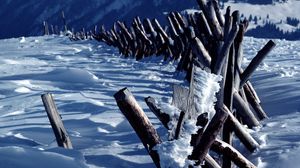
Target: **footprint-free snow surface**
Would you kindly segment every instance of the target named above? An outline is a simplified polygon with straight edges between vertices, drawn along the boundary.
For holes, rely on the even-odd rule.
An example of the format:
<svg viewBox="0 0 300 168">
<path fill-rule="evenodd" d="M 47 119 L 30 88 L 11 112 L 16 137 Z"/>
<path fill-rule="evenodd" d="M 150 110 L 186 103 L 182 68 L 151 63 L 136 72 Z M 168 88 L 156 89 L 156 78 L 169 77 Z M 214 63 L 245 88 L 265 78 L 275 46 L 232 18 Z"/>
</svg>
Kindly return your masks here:
<svg viewBox="0 0 300 168">
<path fill-rule="evenodd" d="M 183 82 L 179 74 L 175 72 L 176 63 L 163 62 L 160 57 L 148 58 L 138 62 L 133 59 L 126 59 L 119 55 L 116 50 L 103 44 L 92 41 L 72 42 L 64 37 L 36 37 L 0 40 L 0 167 L 11 168 L 23 168 L 42 167 L 46 168 L 59 167 L 65 168 L 88 167 L 154 167 L 151 160 L 137 136 L 118 108 L 113 98 L 113 94 L 124 87 L 128 87 L 160 133 L 165 132 L 160 123 L 149 110 L 144 102 L 144 97 L 151 96 L 162 102 L 171 102 L 172 86 Z M 260 167 L 297 168 L 300 163 L 300 49 L 300 42 L 276 41 L 277 47 L 258 69 L 252 78 L 252 82 L 257 91 L 265 110 L 271 118 L 264 121 L 261 127 L 251 130 L 251 134 L 261 143 L 261 148 L 252 154 L 248 153 L 241 144 L 236 144 L 250 160 Z M 53 93 L 55 101 L 73 145 L 74 150 L 67 150 L 57 147 L 55 138 L 41 100 L 40 95 L 48 92 Z M 245 58 L 244 62 L 246 66 L 254 55 L 268 41 L 263 39 L 246 38 L 244 46 Z"/>
</svg>

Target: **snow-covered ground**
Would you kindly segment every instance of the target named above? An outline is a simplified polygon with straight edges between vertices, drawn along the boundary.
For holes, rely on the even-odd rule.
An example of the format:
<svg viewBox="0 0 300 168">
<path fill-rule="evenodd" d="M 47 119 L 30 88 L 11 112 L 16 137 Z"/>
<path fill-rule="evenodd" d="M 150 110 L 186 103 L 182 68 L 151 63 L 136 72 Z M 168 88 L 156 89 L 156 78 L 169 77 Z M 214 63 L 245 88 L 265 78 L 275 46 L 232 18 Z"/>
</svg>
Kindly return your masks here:
<svg viewBox="0 0 300 168">
<path fill-rule="evenodd" d="M 159 57 L 148 58 L 139 62 L 132 59 L 123 59 L 116 50 L 103 44 L 92 41 L 78 42 L 70 42 L 66 37 L 35 37 L 0 40 L 0 167 L 10 168 L 55 167 L 154 167 L 151 160 L 137 136 L 119 110 L 112 95 L 123 87 L 128 87 L 132 92 L 160 133 L 165 131 L 157 119 L 148 109 L 143 99 L 148 96 L 167 102 L 171 102 L 172 85 L 183 82 L 175 72 L 176 64 L 161 61 Z M 247 157 L 260 167 L 282 167 L 297 168 L 300 162 L 300 63 L 300 42 L 277 41 L 277 46 L 252 78 L 253 83 L 270 118 L 263 122 L 262 126 L 252 131 L 253 136 L 262 144 L 260 149 L 256 153 L 250 154 L 246 153 Z M 62 116 L 63 121 L 72 141 L 74 150 L 67 150 L 57 147 L 56 142 L 41 100 L 40 95 L 49 91 L 54 94 L 55 101 Z M 267 40 L 262 39 L 245 38 L 245 58 L 246 65 Z"/>
<path fill-rule="evenodd" d="M 249 28 L 250 29 L 257 27 L 259 25 L 264 25 L 266 21 L 272 22 L 272 23 L 276 24 L 276 26 L 285 32 L 292 32 L 296 30 L 296 29 L 300 27 L 299 23 L 298 26 L 292 26 L 287 24 L 286 21 L 287 17 L 296 18 L 296 19 L 300 19 L 300 1 L 298 0 L 289 0 L 285 3 L 278 3 L 266 5 L 257 5 L 245 3 L 235 3 L 232 1 L 225 4 L 225 7 L 230 6 L 232 10 L 239 10 L 248 20 L 250 15 L 252 15 L 252 19 L 257 16 L 257 24 L 254 24 L 254 21 L 252 20 L 252 23 Z M 258 19 L 261 18 L 261 20 Z"/>
</svg>

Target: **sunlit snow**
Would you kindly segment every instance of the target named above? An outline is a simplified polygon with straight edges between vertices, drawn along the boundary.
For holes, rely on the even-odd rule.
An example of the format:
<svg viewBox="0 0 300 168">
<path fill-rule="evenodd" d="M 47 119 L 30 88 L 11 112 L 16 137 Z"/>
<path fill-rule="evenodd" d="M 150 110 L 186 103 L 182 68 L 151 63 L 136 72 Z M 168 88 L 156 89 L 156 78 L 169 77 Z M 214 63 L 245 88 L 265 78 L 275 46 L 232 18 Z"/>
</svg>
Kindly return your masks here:
<svg viewBox="0 0 300 168">
<path fill-rule="evenodd" d="M 67 38 L 54 36 L 47 37 L 32 37 L 0 40 L 0 159 L 0 167 L 12 168 L 19 167 L 25 168 L 38 167 L 148 167 L 155 167 L 137 136 L 119 110 L 112 95 L 123 87 L 127 87 L 131 90 L 159 133 L 166 132 L 159 122 L 149 110 L 144 102 L 145 97 L 151 96 L 165 103 L 169 102 L 172 95 L 172 85 L 183 83 L 175 71 L 177 63 L 162 62 L 161 57 L 151 57 L 138 62 L 133 59 L 126 59 L 120 56 L 116 50 L 96 41 L 70 42 Z M 259 150 L 252 154 L 247 153 L 242 145 L 237 144 L 244 154 L 260 168 L 270 168 L 281 167 L 298 168 L 300 157 L 300 68 L 300 45 L 298 41 L 293 42 L 276 40 L 277 46 L 255 73 L 251 80 L 258 93 L 265 111 L 269 114 L 270 119 L 264 121 L 261 127 L 255 129 L 250 133 L 262 144 Z M 56 104 L 71 138 L 74 149 L 68 150 L 57 148 L 56 142 L 41 100 L 40 95 L 48 92 L 53 93 Z M 266 39 L 245 38 L 244 50 L 245 54 L 244 66 L 248 64 L 256 53 L 267 41 Z"/>
</svg>

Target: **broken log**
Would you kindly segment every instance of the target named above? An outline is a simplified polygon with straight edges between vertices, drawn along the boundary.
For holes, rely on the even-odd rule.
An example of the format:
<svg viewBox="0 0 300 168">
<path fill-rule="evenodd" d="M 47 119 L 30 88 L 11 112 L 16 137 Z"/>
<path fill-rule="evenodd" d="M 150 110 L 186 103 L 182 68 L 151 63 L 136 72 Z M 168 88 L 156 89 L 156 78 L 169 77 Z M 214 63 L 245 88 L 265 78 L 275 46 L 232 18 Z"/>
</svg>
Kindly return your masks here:
<svg viewBox="0 0 300 168">
<path fill-rule="evenodd" d="M 243 86 L 249 78 L 253 73 L 258 66 L 269 53 L 275 46 L 276 45 L 271 39 L 257 54 L 252 60 L 245 70 L 241 75 L 241 77 L 240 88 L 244 87 Z"/>
<path fill-rule="evenodd" d="M 43 94 L 41 97 L 51 125 L 56 138 L 56 139 L 58 146 L 68 149 L 73 149 L 71 141 L 65 128 L 61 119 L 61 118 L 60 114 L 59 114 L 55 103 L 53 98 L 52 94 L 46 93 L 48 94 Z"/>
<path fill-rule="evenodd" d="M 132 94 L 127 88 L 124 88 L 114 94 L 114 97 L 116 101 L 118 106 L 135 131 L 142 142 L 145 148 L 148 152 L 157 167 L 160 167 L 159 158 L 159 157 L 156 151 L 152 149 L 155 145 L 160 144 L 161 142 L 160 138 L 155 129 L 146 115 L 142 109 L 138 104 L 136 100 Z"/>
<path fill-rule="evenodd" d="M 165 128 L 170 129 L 168 126 L 168 122 L 170 121 L 170 116 L 167 114 L 161 111 L 161 110 L 157 104 L 155 99 L 149 96 L 150 97 L 145 98 L 145 101 L 151 111 L 155 114 L 157 118 L 161 121 Z"/>
</svg>

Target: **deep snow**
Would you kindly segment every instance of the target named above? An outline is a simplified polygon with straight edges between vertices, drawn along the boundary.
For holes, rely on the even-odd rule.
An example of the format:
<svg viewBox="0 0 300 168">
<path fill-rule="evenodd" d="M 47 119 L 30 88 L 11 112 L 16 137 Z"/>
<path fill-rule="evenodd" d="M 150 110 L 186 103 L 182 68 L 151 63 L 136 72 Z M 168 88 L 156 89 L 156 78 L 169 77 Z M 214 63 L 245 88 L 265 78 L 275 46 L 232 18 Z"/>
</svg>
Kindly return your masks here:
<svg viewBox="0 0 300 168">
<path fill-rule="evenodd" d="M 128 87 L 134 95 L 160 133 L 167 133 L 159 122 L 146 106 L 143 100 L 148 95 L 164 102 L 171 102 L 172 84 L 184 83 L 175 71 L 176 63 L 169 63 L 161 61 L 160 57 L 153 57 L 137 62 L 132 59 L 124 59 L 113 49 L 103 44 L 92 41 L 78 42 L 71 42 L 64 37 L 50 36 L 48 37 L 35 37 L 0 40 L 0 159 L 0 167 L 12 168 L 19 167 L 67 167 L 155 167 L 132 129 L 119 110 L 113 98 L 115 92 L 124 87 Z M 300 116 L 300 52 L 299 41 L 292 42 L 276 40 L 278 46 L 267 58 L 252 78 L 253 83 L 262 101 L 262 105 L 271 118 L 264 121 L 261 127 L 250 130 L 254 137 L 262 144 L 260 149 L 255 154 L 249 154 L 242 146 L 238 147 L 245 151 L 246 156 L 260 167 L 287 167 L 294 168 L 298 167 L 300 160 Z M 45 92 L 54 93 L 54 98 L 61 114 L 63 121 L 73 143 L 74 150 L 58 149 L 40 97 Z M 245 38 L 245 57 L 244 61 L 246 65 L 267 40 L 250 38 Z"/>
</svg>

